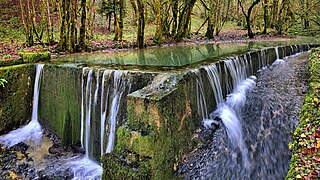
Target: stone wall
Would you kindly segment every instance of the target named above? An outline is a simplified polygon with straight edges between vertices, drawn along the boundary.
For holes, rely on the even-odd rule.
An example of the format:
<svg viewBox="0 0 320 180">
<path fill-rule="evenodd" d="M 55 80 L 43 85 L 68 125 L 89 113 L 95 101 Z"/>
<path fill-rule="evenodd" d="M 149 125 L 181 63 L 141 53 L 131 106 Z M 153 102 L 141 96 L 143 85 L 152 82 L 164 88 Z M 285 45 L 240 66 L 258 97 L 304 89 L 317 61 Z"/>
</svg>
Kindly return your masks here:
<svg viewBox="0 0 320 180">
<path fill-rule="evenodd" d="M 12 66 L 0 67 L 0 79 L 5 79 L 8 83 L 5 84 L 5 87 L 0 87 L 0 135 L 8 132 L 15 129 L 31 120 L 32 105 L 33 91 L 35 71 L 35 65 L 16 65 Z"/>
</svg>

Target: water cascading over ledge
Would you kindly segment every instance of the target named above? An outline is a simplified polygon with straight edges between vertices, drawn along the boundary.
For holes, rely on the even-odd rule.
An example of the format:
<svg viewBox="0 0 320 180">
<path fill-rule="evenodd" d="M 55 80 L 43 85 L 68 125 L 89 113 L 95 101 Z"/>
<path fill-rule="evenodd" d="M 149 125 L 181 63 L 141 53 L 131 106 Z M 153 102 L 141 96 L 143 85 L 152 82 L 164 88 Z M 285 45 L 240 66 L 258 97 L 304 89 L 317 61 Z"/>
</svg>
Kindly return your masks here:
<svg viewBox="0 0 320 180">
<path fill-rule="evenodd" d="M 243 96 L 254 84 L 254 77 L 249 77 L 258 73 L 258 71 L 269 66 L 276 60 L 289 55 L 309 50 L 313 46 L 307 45 L 296 45 L 272 48 L 267 48 L 247 53 L 243 55 L 222 60 L 211 65 L 201 66 L 194 70 L 189 70 L 178 73 L 167 74 L 165 78 L 161 77 L 159 81 L 155 81 L 150 85 L 142 89 L 128 95 L 127 109 L 128 111 L 128 123 L 124 126 L 119 127 L 117 131 L 118 138 L 115 151 L 109 155 L 105 157 L 104 166 L 104 177 L 124 178 L 131 177 L 132 174 L 137 174 L 136 178 L 169 179 L 174 178 L 173 174 L 177 169 L 178 164 L 181 157 L 196 147 L 200 140 L 197 135 L 200 130 L 198 128 L 203 126 L 203 119 L 214 119 L 210 115 L 216 108 L 220 101 L 225 101 L 226 95 L 231 93 L 231 96 Z M 212 87 L 216 82 L 210 83 L 210 75 L 211 67 L 216 67 L 218 70 L 218 76 L 220 83 L 220 100 L 217 101 L 217 93 Z M 240 143 L 238 147 L 244 149 L 242 160 L 243 161 L 246 151 L 244 147 Z M 229 98 L 229 102 L 225 102 L 230 105 L 235 99 Z M 140 172 L 149 173 L 149 176 L 138 173 Z M 124 171 L 116 171 L 121 167 Z M 198 95 L 202 91 L 204 95 Z M 233 128 L 239 128 L 239 124 Z M 198 86 L 200 81 L 202 87 Z M 237 108 L 232 110 L 237 112 Z M 234 76 L 231 75 L 233 70 Z M 202 99 L 202 103 L 198 101 Z M 215 116 L 219 116 L 218 112 Z M 133 169 L 132 164 L 135 165 Z"/>
<path fill-rule="evenodd" d="M 99 161 L 101 154 L 107 151 L 108 139 L 110 132 L 110 128 L 115 128 L 115 125 L 119 125 L 123 124 L 126 117 L 125 109 L 126 103 L 125 99 L 127 94 L 144 86 L 148 83 L 153 76 L 153 73 L 145 73 L 109 70 L 98 68 L 86 68 L 63 65 L 51 65 L 49 64 L 45 66 L 43 74 L 45 80 L 41 86 L 41 92 L 39 106 L 39 121 L 62 139 L 62 143 L 67 146 L 81 146 L 86 150 L 90 158 Z M 110 124 L 112 118 L 116 118 L 116 124 Z M 113 112 L 112 109 L 117 109 L 117 112 Z"/>
<path fill-rule="evenodd" d="M 65 145 L 73 145 L 82 146 L 86 151 L 86 156 L 98 160 L 103 153 L 104 179 L 127 178 L 166 178 L 173 179 L 173 174 L 177 169 L 178 163 L 182 156 L 196 147 L 200 139 L 193 134 L 202 126 L 203 120 L 211 118 L 210 113 L 214 111 L 221 100 L 217 101 L 217 96 L 212 89 L 208 73 L 212 66 L 216 66 L 220 77 L 221 99 L 225 100 L 226 95 L 232 93 L 236 86 L 228 68 L 226 68 L 226 61 L 222 60 L 213 64 L 199 66 L 193 70 L 185 70 L 169 72 L 149 73 L 142 73 L 127 71 L 107 70 L 95 67 L 85 68 L 73 65 L 57 65 L 51 64 L 45 65 L 43 72 L 44 80 L 41 84 L 41 89 L 39 103 L 39 121 L 59 136 Z M 308 49 L 308 45 L 300 45 L 263 49 L 228 59 L 241 66 L 245 64 L 246 75 L 241 78 L 245 78 L 256 73 L 262 67 L 269 65 L 278 58 L 275 53 L 278 52 L 279 58 Z M 115 149 L 106 155 L 107 146 L 111 127 L 107 122 L 111 122 L 105 115 L 112 114 L 109 108 L 114 105 L 119 108 L 115 129 Z M 114 88 L 118 78 L 114 77 L 124 77 L 123 81 L 126 87 L 122 91 L 121 84 L 119 94 L 123 93 L 119 104 L 115 103 L 117 98 L 113 98 L 111 91 L 116 92 Z M 206 106 L 199 107 L 199 95 L 196 91 L 201 79 L 202 85 L 201 89 L 204 95 L 200 98 Z M 150 85 L 146 86 L 149 81 L 153 79 L 155 74 L 159 74 Z M 93 149 L 89 144 L 97 144 Z M 105 121 L 105 131 L 103 127 Z"/>
</svg>

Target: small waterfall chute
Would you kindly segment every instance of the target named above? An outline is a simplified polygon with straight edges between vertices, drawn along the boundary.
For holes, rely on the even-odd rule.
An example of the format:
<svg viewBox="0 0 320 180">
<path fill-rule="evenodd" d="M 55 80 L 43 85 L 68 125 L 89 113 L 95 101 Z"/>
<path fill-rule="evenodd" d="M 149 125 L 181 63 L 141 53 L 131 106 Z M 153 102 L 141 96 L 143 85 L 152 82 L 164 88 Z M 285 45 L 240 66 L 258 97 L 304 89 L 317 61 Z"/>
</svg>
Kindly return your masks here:
<svg viewBox="0 0 320 180">
<path fill-rule="evenodd" d="M 223 99 L 221 78 L 221 73 L 218 69 L 216 64 L 204 67 L 208 79 L 216 102 L 217 108 L 215 111 L 210 114 L 210 118 L 204 115 L 207 110 L 201 108 L 206 108 L 206 104 L 205 93 L 202 89 L 203 89 L 203 85 L 199 70 L 193 72 L 197 74 L 197 87 L 200 87 L 198 96 L 198 104 L 203 106 L 198 108 L 201 109 L 203 120 L 203 124 L 205 128 L 211 128 L 212 124 L 216 122 L 215 117 L 219 117 L 222 121 L 226 128 L 229 139 L 233 149 L 239 149 L 242 155 L 242 161 L 243 167 L 248 168 L 249 164 L 247 154 L 247 149 L 244 143 L 243 139 L 241 121 L 241 108 L 244 104 L 246 100 L 246 93 L 255 87 L 256 83 L 255 84 L 256 77 L 252 76 L 248 77 L 248 73 L 251 73 L 250 67 L 252 66 L 251 57 L 246 56 L 242 58 L 238 57 L 230 59 L 224 60 L 224 71 L 228 73 L 225 84 L 227 89 L 229 93 L 227 96 L 226 100 Z M 266 64 L 262 60 L 261 65 Z"/>
<path fill-rule="evenodd" d="M 280 59 L 279 54 L 279 49 L 278 51 L 279 47 L 275 47 L 276 56 L 276 60 L 271 64 L 274 65 L 283 64 L 285 61 L 282 59 Z M 283 51 L 284 53 L 284 50 Z"/>
<path fill-rule="evenodd" d="M 9 148 L 21 142 L 29 141 L 29 142 L 34 144 L 35 145 L 40 145 L 42 137 L 42 130 L 41 126 L 38 121 L 38 107 L 40 88 L 42 73 L 44 65 L 45 64 L 37 64 L 36 70 L 36 74 L 34 86 L 33 100 L 32 117 L 30 122 L 26 125 L 18 129 L 12 131 L 5 135 L 0 137 L 0 143 L 1 143 L 5 146 L 9 147 Z"/>
</svg>

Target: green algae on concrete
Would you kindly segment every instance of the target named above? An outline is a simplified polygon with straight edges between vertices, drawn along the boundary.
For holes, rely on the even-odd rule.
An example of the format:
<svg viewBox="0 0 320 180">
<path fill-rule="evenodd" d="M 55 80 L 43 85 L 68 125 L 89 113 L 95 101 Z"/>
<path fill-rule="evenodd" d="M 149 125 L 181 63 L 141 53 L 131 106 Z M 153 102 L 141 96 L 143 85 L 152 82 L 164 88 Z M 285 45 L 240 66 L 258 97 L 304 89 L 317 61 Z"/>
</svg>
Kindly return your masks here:
<svg viewBox="0 0 320 180">
<path fill-rule="evenodd" d="M 0 67 L 0 79 L 6 79 L 7 83 L 6 83 L 5 87 L 0 86 L 0 134 L 3 134 L 17 128 L 22 125 L 26 124 L 31 118 L 32 107 L 33 89 L 34 80 L 35 72 L 35 65 L 16 65 L 12 66 Z"/>
<path fill-rule="evenodd" d="M 143 167 L 144 171 L 147 173 L 148 179 L 178 179 L 182 178 L 173 175 L 176 170 L 178 163 L 182 156 L 191 151 L 196 146 L 191 139 L 195 128 L 199 126 L 201 118 L 197 117 L 192 110 L 196 109 L 196 101 L 190 97 L 191 87 L 192 81 L 187 81 L 189 79 L 183 75 L 178 75 L 174 81 L 169 75 L 164 82 L 169 82 L 175 85 L 162 89 L 157 86 L 151 85 L 128 95 L 127 102 L 128 119 L 127 123 L 118 128 L 117 133 L 117 140 L 115 148 L 110 154 L 106 154 L 103 158 L 103 167 L 104 169 L 103 178 L 106 179 L 112 178 L 119 179 L 127 178 L 123 174 L 114 172 L 123 171 L 116 168 L 121 167 L 126 162 L 126 167 L 131 171 L 135 170 L 135 166 L 129 164 L 135 164 L 139 167 Z M 138 179 L 136 178 L 128 178 L 131 179 Z"/>
<path fill-rule="evenodd" d="M 23 62 L 22 58 L 15 58 L 17 59 L 5 60 L 0 60 L 0 67 L 5 66 L 12 66 L 13 65 L 22 64 Z"/>
<path fill-rule="evenodd" d="M 37 51 L 33 52 L 27 51 L 22 51 L 18 53 L 19 57 L 20 55 L 24 63 L 33 63 L 43 61 L 41 62 L 50 60 L 50 52 L 48 51 Z"/>
<path fill-rule="evenodd" d="M 81 106 L 81 84 L 82 68 L 78 68 L 66 66 L 61 66 L 53 65 L 47 64 L 49 65 L 45 65 L 43 72 L 43 81 L 41 85 L 41 90 L 39 100 L 39 121 L 53 132 L 60 137 L 64 145 L 69 145 L 78 144 L 80 141 L 80 134 Z"/>
</svg>

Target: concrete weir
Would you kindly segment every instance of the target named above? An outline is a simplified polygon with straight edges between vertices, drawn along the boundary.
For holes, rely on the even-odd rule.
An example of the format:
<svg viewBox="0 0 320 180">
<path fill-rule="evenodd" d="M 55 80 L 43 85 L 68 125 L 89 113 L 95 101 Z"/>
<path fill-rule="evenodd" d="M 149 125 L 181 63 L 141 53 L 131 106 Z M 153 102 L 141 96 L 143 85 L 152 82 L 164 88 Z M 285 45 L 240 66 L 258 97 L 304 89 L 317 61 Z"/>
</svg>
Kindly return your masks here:
<svg viewBox="0 0 320 180">
<path fill-rule="evenodd" d="M 103 170 L 102 179 L 169 179 L 182 178 L 174 175 L 177 170 L 181 158 L 195 149 L 201 141 L 198 135 L 201 127 L 210 127 L 216 125 L 216 119 L 222 119 L 221 114 L 217 109 L 228 106 L 228 110 L 236 115 L 238 106 L 243 100 L 243 96 L 255 82 L 254 76 L 262 70 L 283 57 L 306 51 L 319 44 L 305 44 L 301 45 L 282 46 L 255 50 L 243 54 L 212 61 L 208 60 L 173 70 L 167 69 L 158 71 L 152 70 L 137 71 L 133 70 L 115 70 L 109 69 L 104 66 L 61 62 L 57 63 L 46 63 L 43 69 L 39 99 L 38 118 L 41 125 L 57 135 L 65 146 L 75 146 L 82 147 L 85 151 L 85 158 L 102 164 Z M 0 77 L 8 80 L 8 88 L 0 88 L 0 133 L 5 133 L 25 123 L 30 117 L 26 112 L 31 112 L 32 88 L 35 67 L 31 65 L 19 65 L 0 67 Z M 20 114 L 15 115 L 19 102 L 12 102 L 12 98 L 22 99 L 23 107 Z M 15 86 L 18 93 L 11 92 Z M 22 71 L 21 75 L 15 75 Z M 230 128 L 228 135 L 232 133 Z"/>
<path fill-rule="evenodd" d="M 180 159 L 187 153 L 196 147 L 200 140 L 195 135 L 202 125 L 203 120 L 210 117 L 210 112 L 212 112 L 217 108 L 216 97 L 210 86 L 210 80 L 205 69 L 208 65 L 199 65 L 195 69 L 183 71 L 176 73 L 159 74 L 150 85 L 132 93 L 127 96 L 127 104 L 128 122 L 118 128 L 117 135 L 117 143 L 114 151 L 110 154 L 106 154 L 103 159 L 104 175 L 103 177 L 107 179 L 111 177 L 117 179 L 133 177 L 133 179 L 149 178 L 154 179 L 172 179 L 179 178 L 173 175 L 176 170 Z M 279 58 L 306 51 L 317 45 L 297 45 L 295 46 L 287 46 L 272 48 L 267 48 L 260 50 L 250 52 L 213 63 L 219 71 L 219 79 L 222 92 L 224 98 L 234 90 L 238 86 L 230 74 L 230 69 L 226 68 L 226 60 L 232 60 L 242 67 L 247 78 L 252 75 L 256 75 L 258 71 L 269 66 Z M 198 87 L 200 83 L 203 87 Z M 122 170 L 119 171 L 120 166 Z"/>
</svg>

